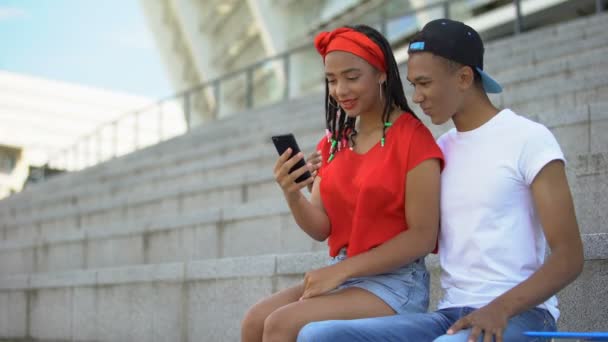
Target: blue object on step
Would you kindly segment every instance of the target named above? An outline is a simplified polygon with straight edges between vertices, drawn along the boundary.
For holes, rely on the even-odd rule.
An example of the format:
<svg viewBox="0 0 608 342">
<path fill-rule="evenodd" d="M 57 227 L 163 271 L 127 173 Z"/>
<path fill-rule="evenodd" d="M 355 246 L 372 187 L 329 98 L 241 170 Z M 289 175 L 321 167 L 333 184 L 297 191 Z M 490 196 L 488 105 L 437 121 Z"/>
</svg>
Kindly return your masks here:
<svg viewBox="0 0 608 342">
<path fill-rule="evenodd" d="M 529 331 L 524 333 L 524 335 L 534 337 L 543 337 L 557 339 L 581 339 L 585 341 L 608 341 L 608 332 L 555 332 Z"/>
</svg>

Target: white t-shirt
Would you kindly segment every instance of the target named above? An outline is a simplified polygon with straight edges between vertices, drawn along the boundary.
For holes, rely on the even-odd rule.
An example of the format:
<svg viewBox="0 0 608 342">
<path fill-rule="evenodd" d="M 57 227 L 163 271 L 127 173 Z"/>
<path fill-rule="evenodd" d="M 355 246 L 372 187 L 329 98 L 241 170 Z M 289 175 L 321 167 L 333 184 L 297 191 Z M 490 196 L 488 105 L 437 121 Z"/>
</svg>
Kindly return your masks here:
<svg viewBox="0 0 608 342">
<path fill-rule="evenodd" d="M 442 269 L 441 283 L 445 293 L 439 304 L 440 309 L 452 307 L 482 307 L 531 276 L 544 262 L 546 242 L 540 222 L 535 210 L 530 186 L 538 172 L 549 162 L 555 160 L 565 160 L 557 141 L 546 127 L 505 109 L 479 128 L 462 133 L 452 129 L 437 140 L 444 154 L 445 164 L 441 179 L 441 227 L 439 241 L 439 255 Z M 553 317 L 558 318 L 557 300 L 554 296 L 538 307 L 549 310 Z"/>
</svg>

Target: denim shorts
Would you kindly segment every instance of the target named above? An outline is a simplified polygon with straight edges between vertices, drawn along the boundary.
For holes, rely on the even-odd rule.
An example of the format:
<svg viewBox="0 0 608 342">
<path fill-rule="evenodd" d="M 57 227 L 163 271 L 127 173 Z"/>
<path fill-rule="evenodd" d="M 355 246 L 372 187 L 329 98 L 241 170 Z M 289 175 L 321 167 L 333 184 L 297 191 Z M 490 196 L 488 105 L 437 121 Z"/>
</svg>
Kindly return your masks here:
<svg viewBox="0 0 608 342">
<path fill-rule="evenodd" d="M 390 272 L 372 276 L 359 277 L 351 278 L 337 288 L 337 290 L 346 288 L 355 287 L 367 290 L 381 299 L 394 310 L 397 314 L 407 313 L 427 312 L 429 301 L 429 281 L 430 277 L 427 271 L 423 257 L 416 261 Z M 331 258 L 327 264 L 333 265 L 347 258 L 346 249 L 342 248 L 337 256 Z"/>
</svg>

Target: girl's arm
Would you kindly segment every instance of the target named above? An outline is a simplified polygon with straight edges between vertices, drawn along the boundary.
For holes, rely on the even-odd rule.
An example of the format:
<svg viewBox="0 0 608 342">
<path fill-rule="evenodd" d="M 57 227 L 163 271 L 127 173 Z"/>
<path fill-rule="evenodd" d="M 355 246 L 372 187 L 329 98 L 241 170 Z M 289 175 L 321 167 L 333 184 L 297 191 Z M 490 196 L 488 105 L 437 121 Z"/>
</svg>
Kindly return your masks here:
<svg viewBox="0 0 608 342">
<path fill-rule="evenodd" d="M 305 181 L 298 183 L 294 182 L 298 177 L 307 171 L 314 172 L 316 166 L 309 164 L 289 174 L 289 170 L 304 157 L 302 153 L 290 158 L 292 152 L 289 148 L 284 154 L 280 156 L 275 165 L 274 171 L 275 179 L 282 189 L 287 202 L 296 222 L 301 229 L 314 239 L 318 241 L 324 241 L 329 236 L 330 230 L 330 224 L 329 219 L 323 207 L 320 197 L 320 177 L 311 177 Z M 310 185 L 313 184 L 312 191 L 311 202 L 301 193 L 301 189 Z"/>
</svg>

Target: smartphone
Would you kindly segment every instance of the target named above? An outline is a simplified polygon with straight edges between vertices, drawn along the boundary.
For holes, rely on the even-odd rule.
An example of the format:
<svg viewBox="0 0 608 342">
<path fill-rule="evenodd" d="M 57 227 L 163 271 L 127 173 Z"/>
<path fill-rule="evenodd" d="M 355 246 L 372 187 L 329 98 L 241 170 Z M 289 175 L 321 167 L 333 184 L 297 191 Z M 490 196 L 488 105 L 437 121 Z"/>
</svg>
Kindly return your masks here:
<svg viewBox="0 0 608 342">
<path fill-rule="evenodd" d="M 274 144 L 279 155 L 281 155 L 289 148 L 291 148 L 292 152 L 291 156 L 295 156 L 301 151 L 299 147 L 293 134 L 289 134 L 272 136 L 273 145 Z M 289 174 L 296 170 L 307 165 L 303 157 L 299 162 L 294 165 L 289 171 Z M 296 179 L 296 183 L 302 182 L 306 180 L 312 176 L 310 172 L 306 171 L 305 173 L 300 176 Z"/>
</svg>

